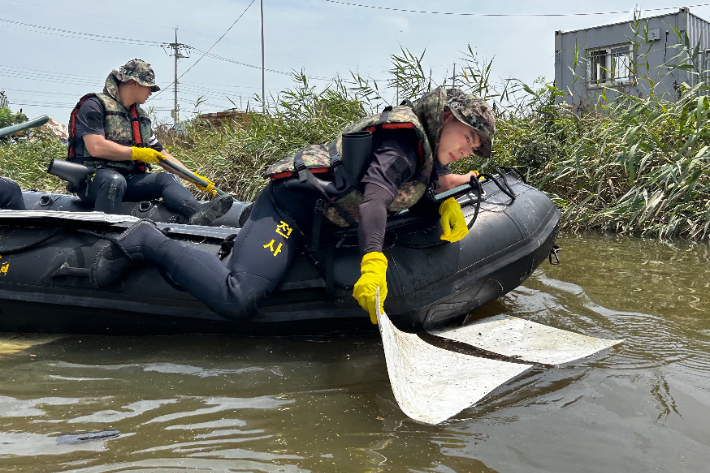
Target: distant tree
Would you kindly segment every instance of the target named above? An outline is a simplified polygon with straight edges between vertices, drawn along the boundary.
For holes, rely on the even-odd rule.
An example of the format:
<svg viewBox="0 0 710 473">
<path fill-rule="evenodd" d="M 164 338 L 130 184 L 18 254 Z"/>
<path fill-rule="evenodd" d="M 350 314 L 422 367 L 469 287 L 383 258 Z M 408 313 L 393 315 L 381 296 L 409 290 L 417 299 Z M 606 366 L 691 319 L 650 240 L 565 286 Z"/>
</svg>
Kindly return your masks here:
<svg viewBox="0 0 710 473">
<path fill-rule="evenodd" d="M 2 108 L 0 111 L 0 128 L 6 127 L 25 122 L 28 120 L 28 117 L 24 114 L 22 112 L 12 113 L 9 108 Z"/>
</svg>

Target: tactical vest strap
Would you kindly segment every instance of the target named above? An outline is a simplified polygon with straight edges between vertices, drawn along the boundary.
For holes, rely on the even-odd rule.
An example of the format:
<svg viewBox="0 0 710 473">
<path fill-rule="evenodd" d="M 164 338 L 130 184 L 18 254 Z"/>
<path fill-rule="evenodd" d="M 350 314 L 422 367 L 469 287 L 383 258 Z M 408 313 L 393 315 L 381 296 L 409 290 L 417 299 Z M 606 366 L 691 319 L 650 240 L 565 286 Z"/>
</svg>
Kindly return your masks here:
<svg viewBox="0 0 710 473">
<path fill-rule="evenodd" d="M 310 185 L 320 192 L 324 196 L 328 206 L 332 206 L 342 214 L 342 218 L 346 221 L 349 226 L 357 226 L 357 223 L 344 208 L 337 203 L 328 193 L 321 180 L 317 179 L 305 166 L 298 172 L 300 181 L 303 182 L 307 181 Z M 304 179 L 300 179 L 302 175 Z"/>
<path fill-rule="evenodd" d="M 405 106 L 413 109 L 414 108 L 414 104 L 408 99 L 404 99 L 400 104 L 401 106 Z"/>
<path fill-rule="evenodd" d="M 131 119 L 132 130 L 133 134 L 133 141 L 138 145 L 143 145 L 143 140 L 141 135 L 140 126 L 140 119 L 139 119 L 135 104 L 133 104 L 129 111 Z"/>
<path fill-rule="evenodd" d="M 340 156 L 337 151 L 336 142 L 332 142 L 329 146 L 328 151 L 330 155 L 330 160 L 331 168 L 334 174 L 336 187 L 339 189 L 344 189 L 346 185 L 346 180 L 341 168 L 342 160 Z"/>
<path fill-rule="evenodd" d="M 307 180 L 307 176 L 308 170 L 303 160 L 303 151 L 300 151 L 295 154 L 294 159 L 294 172 L 297 173 L 300 182 L 304 182 Z"/>
<path fill-rule="evenodd" d="M 75 147 L 78 140 L 76 137 L 76 118 L 78 114 L 80 107 L 85 103 L 88 98 L 97 96 L 93 93 L 89 93 L 80 98 L 80 99 L 70 114 L 69 127 L 68 152 L 67 157 L 71 158 L 75 157 Z"/>
<path fill-rule="evenodd" d="M 314 217 L 312 227 L 310 243 L 309 249 L 313 252 L 317 251 L 319 247 L 320 243 L 320 236 L 326 203 L 323 199 L 317 199 L 314 209 Z"/>
</svg>

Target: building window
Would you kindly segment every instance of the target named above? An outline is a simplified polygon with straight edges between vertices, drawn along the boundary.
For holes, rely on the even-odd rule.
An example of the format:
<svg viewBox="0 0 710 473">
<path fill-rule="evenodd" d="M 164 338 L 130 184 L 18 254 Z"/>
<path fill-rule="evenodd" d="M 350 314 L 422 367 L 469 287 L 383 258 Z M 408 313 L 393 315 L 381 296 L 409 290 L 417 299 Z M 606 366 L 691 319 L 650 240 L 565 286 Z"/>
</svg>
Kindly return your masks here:
<svg viewBox="0 0 710 473">
<path fill-rule="evenodd" d="M 630 44 L 618 46 L 594 49 L 588 51 L 588 60 L 589 64 L 588 77 L 590 87 L 629 83 L 632 77 L 631 63 L 633 50 Z"/>
</svg>

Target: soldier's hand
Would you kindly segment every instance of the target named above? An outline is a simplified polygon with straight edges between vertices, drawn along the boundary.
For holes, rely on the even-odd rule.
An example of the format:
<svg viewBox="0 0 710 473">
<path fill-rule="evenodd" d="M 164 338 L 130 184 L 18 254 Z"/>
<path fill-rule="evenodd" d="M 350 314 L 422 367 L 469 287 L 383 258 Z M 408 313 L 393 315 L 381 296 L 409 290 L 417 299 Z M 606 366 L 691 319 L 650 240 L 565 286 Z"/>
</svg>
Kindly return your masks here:
<svg viewBox="0 0 710 473">
<path fill-rule="evenodd" d="M 151 148 L 139 147 L 132 147 L 131 159 L 141 161 L 148 164 L 156 164 L 161 161 L 167 159 L 161 153 Z"/>
<path fill-rule="evenodd" d="M 214 183 L 210 180 L 205 177 L 200 175 L 196 173 L 193 173 L 193 174 L 207 183 L 208 184 L 204 186 L 195 181 L 193 181 L 194 183 L 200 190 L 214 194 L 218 193 L 215 189 Z"/>
</svg>

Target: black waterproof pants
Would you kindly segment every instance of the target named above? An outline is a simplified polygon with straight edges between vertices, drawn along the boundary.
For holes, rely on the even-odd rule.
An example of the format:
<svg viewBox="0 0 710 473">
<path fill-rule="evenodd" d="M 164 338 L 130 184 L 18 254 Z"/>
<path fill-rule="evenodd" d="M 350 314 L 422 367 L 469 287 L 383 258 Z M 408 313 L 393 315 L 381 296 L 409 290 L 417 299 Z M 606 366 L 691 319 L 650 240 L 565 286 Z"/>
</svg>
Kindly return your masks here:
<svg viewBox="0 0 710 473">
<path fill-rule="evenodd" d="M 170 278 L 215 312 L 230 319 L 243 318 L 252 315 L 277 286 L 285 274 L 303 239 L 299 227 L 309 236 L 313 220 L 313 211 L 318 195 L 315 191 L 302 185 L 297 180 L 272 182 L 259 194 L 248 220 L 240 230 L 234 242 L 230 268 L 225 266 L 217 257 L 182 243 L 164 238 L 159 242 L 152 241 L 149 246 L 158 246 L 157 251 L 146 252 L 147 258 L 166 271 Z"/>
<path fill-rule="evenodd" d="M 94 210 L 112 214 L 119 214 L 122 200 L 136 202 L 155 199 L 162 197 L 165 205 L 184 216 L 189 217 L 199 210 L 200 205 L 192 194 L 179 181 L 176 175 L 163 172 L 124 175 L 114 169 L 103 168 L 96 171 L 85 186 L 76 193 L 85 202 L 94 205 Z"/>
<path fill-rule="evenodd" d="M 25 210 L 25 206 L 23 201 L 21 189 L 16 182 L 8 178 L 0 177 L 0 209 Z"/>
</svg>

